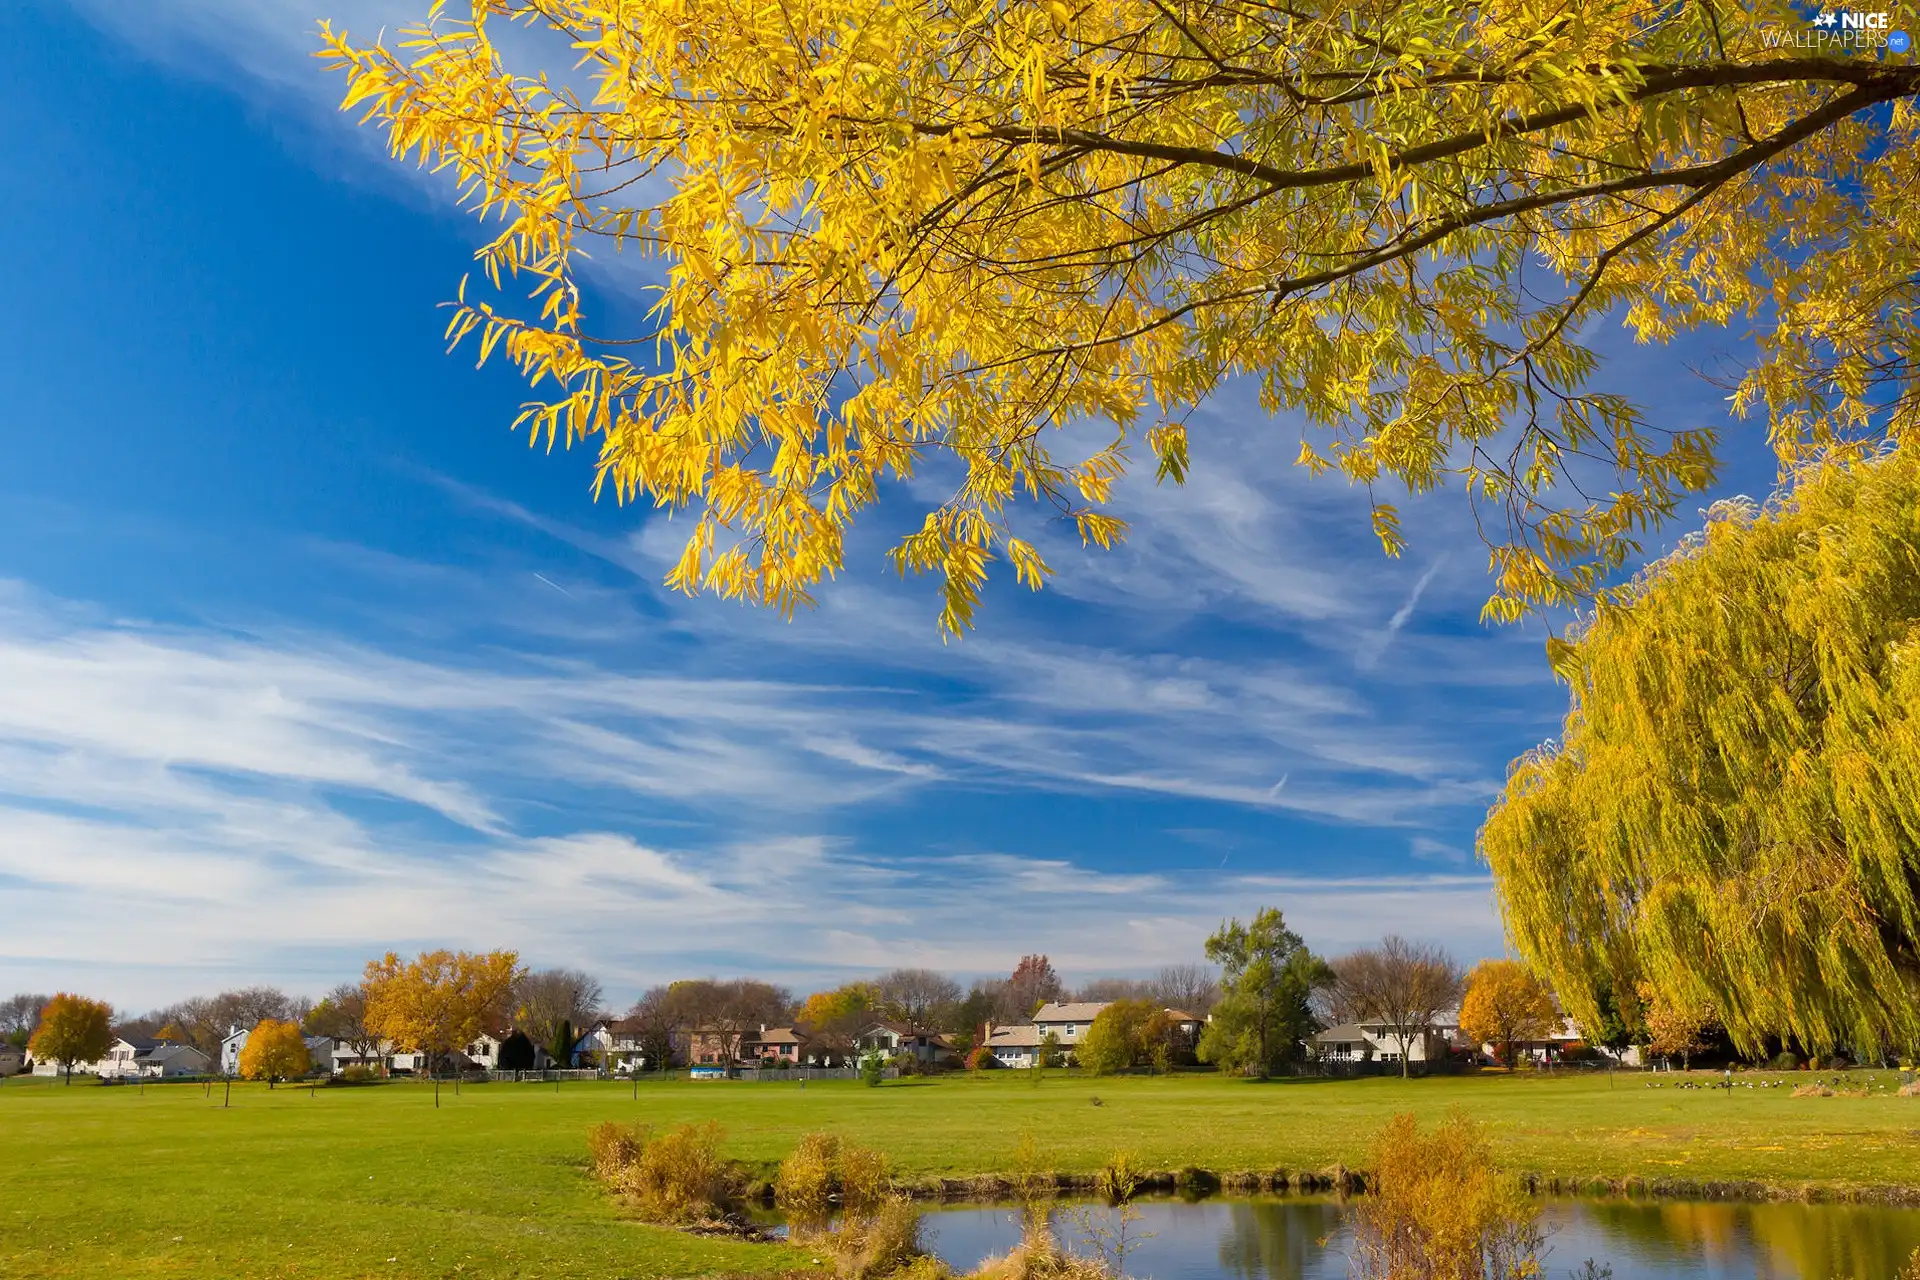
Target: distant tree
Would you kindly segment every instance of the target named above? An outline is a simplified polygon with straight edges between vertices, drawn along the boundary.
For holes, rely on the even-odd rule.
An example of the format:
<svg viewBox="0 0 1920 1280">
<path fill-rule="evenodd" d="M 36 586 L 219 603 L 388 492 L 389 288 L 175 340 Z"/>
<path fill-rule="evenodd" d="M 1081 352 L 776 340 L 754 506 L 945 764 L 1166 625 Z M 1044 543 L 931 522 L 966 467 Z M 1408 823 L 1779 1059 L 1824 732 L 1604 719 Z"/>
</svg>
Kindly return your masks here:
<svg viewBox="0 0 1920 1280">
<path fill-rule="evenodd" d="M 1072 998 L 1077 1001 L 1092 1003 L 1104 1003 L 1123 1000 L 1155 1000 L 1156 994 L 1153 984 L 1147 980 L 1113 977 L 1091 979 L 1073 991 Z"/>
<path fill-rule="evenodd" d="M 422 952 L 416 960 L 404 963 L 394 952 L 367 965 L 363 984 L 367 993 L 366 1025 L 383 1040 L 424 1053 L 430 1070 L 438 1059 L 470 1041 L 490 1025 L 497 1023 L 519 973 L 516 954 L 510 951 L 479 953 L 442 951 Z"/>
<path fill-rule="evenodd" d="M 1219 996 L 1219 975 L 1212 966 L 1198 963 L 1187 963 L 1163 966 L 1151 981 L 1153 996 L 1167 1007 L 1189 1013 L 1204 1019 Z"/>
<path fill-rule="evenodd" d="M 270 1091 L 278 1081 L 297 1079 L 308 1071 L 312 1064 L 299 1026 L 291 1021 L 268 1019 L 260 1022 L 252 1028 L 239 1056 L 239 1073 L 244 1079 L 268 1081 Z"/>
<path fill-rule="evenodd" d="M 109 1005 L 74 994 L 58 993 L 51 998 L 41 1010 L 29 1043 L 30 1050 L 36 1062 L 53 1062 L 61 1067 L 70 1086 L 73 1065 L 98 1061 L 106 1055 L 111 1043 L 112 1012 Z"/>
<path fill-rule="evenodd" d="M 637 1043 L 641 1057 L 647 1069 L 660 1070 L 673 1064 L 676 1036 L 685 1029 L 676 1018 L 676 1011 L 668 986 L 660 985 L 649 989 L 630 1009 L 627 1019 L 627 1033 Z"/>
<path fill-rule="evenodd" d="M 528 973 L 515 984 L 513 1024 L 548 1036 L 562 1019 L 575 1028 L 589 1027 L 604 1014 L 604 989 L 599 981 L 582 970 L 555 968 Z"/>
<path fill-rule="evenodd" d="M 557 1069 L 566 1069 L 572 1065 L 572 1052 L 576 1039 L 572 1023 L 567 1018 L 561 1018 L 550 1026 L 547 1042 L 547 1053 Z"/>
<path fill-rule="evenodd" d="M 26 1049 L 32 1034 L 38 1024 L 40 1012 L 49 1003 L 51 996 L 21 992 L 0 1003 L 0 1038 L 20 1049 Z"/>
<path fill-rule="evenodd" d="M 890 1016 L 918 1028 L 936 1026 L 944 1011 L 961 1001 L 962 989 L 956 981 L 944 974 L 929 969 L 900 968 L 881 975 L 873 984 L 878 990 L 880 1007 Z"/>
<path fill-rule="evenodd" d="M 996 1019 L 1003 994 L 1003 983 L 996 980 L 974 983 L 967 995 L 954 1008 L 948 1018 L 947 1029 L 953 1032 L 979 1036 L 984 1025 Z"/>
<path fill-rule="evenodd" d="M 1028 1021 L 1043 1004 L 1062 999 L 1065 989 L 1049 958 L 1043 954 L 1031 954 L 1022 957 L 1001 991 L 997 1012 L 999 1022 L 1014 1023 Z"/>
<path fill-rule="evenodd" d="M 216 1026 L 220 1037 L 224 1036 L 230 1028 L 250 1028 L 263 1021 L 270 1020 L 300 1023 L 311 1008 L 311 1002 L 303 998 L 291 996 L 279 988 L 268 985 L 258 985 L 225 992 L 213 997 L 206 1015 Z"/>
<path fill-rule="evenodd" d="M 1094 1019 L 1075 1050 L 1080 1066 L 1091 1074 L 1102 1075 L 1122 1071 L 1150 1058 L 1157 1037 L 1168 1020 L 1165 1012 L 1155 1001 L 1144 999 L 1119 999 L 1108 1004 Z"/>
<path fill-rule="evenodd" d="M 1050 1030 L 1041 1035 L 1036 1052 L 1036 1069 L 1052 1068 L 1062 1066 L 1064 1059 L 1064 1055 L 1058 1035 Z"/>
<path fill-rule="evenodd" d="M 153 1032 L 152 1038 L 159 1041 L 178 1044 L 189 1043 L 187 1034 L 177 1023 L 167 1022 Z"/>
<path fill-rule="evenodd" d="M 1712 1005 L 1701 998 L 1677 998 L 1650 984 L 1642 984 L 1637 992 L 1644 1006 L 1649 1050 L 1662 1057 L 1681 1057 L 1683 1070 L 1690 1068 L 1690 1057 L 1708 1047 L 1710 1034 L 1720 1029 L 1720 1022 Z"/>
<path fill-rule="evenodd" d="M 1413 943 L 1391 934 L 1378 947 L 1357 951 L 1332 962 L 1340 1003 L 1353 1020 L 1379 1023 L 1399 1047 L 1403 1078 L 1409 1075 L 1412 1042 L 1430 1030 L 1441 1013 L 1454 1007 L 1461 998 L 1463 975 L 1458 964 L 1441 946 Z"/>
<path fill-rule="evenodd" d="M 367 1026 L 367 992 L 359 983 L 340 983 L 310 1010 L 303 1024 L 309 1034 L 325 1036 L 350 1048 L 363 1063 L 375 1062 L 382 1054 L 382 1038 Z"/>
<path fill-rule="evenodd" d="M 1466 979 L 1466 987 L 1460 1010 L 1460 1030 L 1474 1042 L 1500 1045 L 1502 1061 L 1510 1068 L 1515 1065 L 1515 1046 L 1518 1041 L 1542 1039 L 1561 1021 L 1550 991 L 1527 967 L 1513 960 L 1489 959 L 1477 964 Z"/>
<path fill-rule="evenodd" d="M 674 1028 L 687 1033 L 711 1036 L 723 1046 L 727 1055 L 736 1054 L 742 1036 L 762 1025 L 777 1025 L 786 1019 L 793 1000 L 790 991 L 756 980 L 719 981 L 703 979 L 672 982 L 665 993 L 665 1008 Z"/>
<path fill-rule="evenodd" d="M 534 1069 L 537 1059 L 536 1047 L 531 1039 L 525 1032 L 515 1029 L 502 1040 L 496 1059 L 497 1069 L 504 1071 L 525 1071 Z"/>
<path fill-rule="evenodd" d="M 883 1082 L 885 1069 L 887 1064 L 884 1054 L 874 1050 L 863 1055 L 859 1065 L 859 1074 L 863 1082 L 869 1086 L 878 1086 Z"/>
<path fill-rule="evenodd" d="M 1314 988 L 1330 978 L 1326 964 L 1310 952 L 1300 937 L 1286 927 L 1280 910 L 1263 907 L 1246 926 L 1235 919 L 1222 926 L 1206 943 L 1207 958 L 1221 967 L 1221 993 L 1198 1046 L 1199 1057 L 1226 1070 L 1269 1076 L 1276 1067 L 1294 1058 L 1316 1025 L 1308 1004 Z"/>
<path fill-rule="evenodd" d="M 1594 1006 L 1598 1016 L 1591 1029 L 1583 1027 L 1589 1042 L 1618 1054 L 1633 1045 L 1646 1043 L 1647 1035 L 1642 1006 L 1631 987 L 1622 994 L 1610 976 L 1603 974 L 1594 985 Z"/>
</svg>

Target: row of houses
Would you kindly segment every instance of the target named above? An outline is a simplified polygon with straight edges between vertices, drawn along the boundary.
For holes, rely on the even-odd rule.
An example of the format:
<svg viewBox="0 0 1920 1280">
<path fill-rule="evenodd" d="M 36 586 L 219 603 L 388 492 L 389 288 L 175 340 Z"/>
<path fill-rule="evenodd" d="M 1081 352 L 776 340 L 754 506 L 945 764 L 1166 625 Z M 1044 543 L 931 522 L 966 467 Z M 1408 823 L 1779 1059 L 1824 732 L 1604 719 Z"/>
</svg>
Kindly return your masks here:
<svg viewBox="0 0 1920 1280">
<path fill-rule="evenodd" d="M 739 1031 L 705 1030 L 675 1037 L 675 1056 L 690 1066 L 770 1065 L 840 1067 L 876 1053 L 892 1059 L 904 1054 L 927 1066 L 957 1063 L 957 1046 L 948 1035 L 895 1021 L 877 1019 L 851 1034 L 825 1034 L 800 1023 Z M 1323 1062 L 1398 1064 L 1403 1053 L 1411 1064 L 1490 1055 L 1492 1046 L 1472 1044 L 1461 1034 L 1457 1014 L 1445 1014 L 1403 1043 L 1383 1022 L 1337 1024 L 1313 1036 L 1308 1048 Z M 169 1079 L 212 1074 L 236 1075 L 250 1030 L 235 1027 L 220 1043 L 217 1060 L 188 1044 L 137 1037 L 117 1038 L 101 1061 L 76 1066 L 76 1071 L 111 1079 Z M 1054 1002 L 1043 1005 L 1028 1022 L 987 1027 L 983 1044 L 1001 1067 L 1034 1068 L 1048 1039 L 1062 1052 L 1072 1053 L 1107 1004 L 1100 1002 Z M 638 1023 L 618 1019 L 595 1022 L 577 1039 L 568 1062 L 556 1062 L 544 1047 L 536 1047 L 534 1069 L 598 1065 L 620 1074 L 661 1065 L 648 1062 Z M 315 1071 L 337 1074 L 357 1065 L 396 1075 L 425 1070 L 425 1055 L 382 1045 L 371 1055 L 326 1036 L 306 1036 L 305 1041 Z M 509 1029 L 480 1035 L 446 1064 L 454 1069 L 497 1070 Z M 1568 1018 L 1547 1037 L 1520 1043 L 1518 1050 L 1535 1061 L 1552 1061 L 1583 1042 L 1578 1027 Z M 1189 1049 L 1197 1043 L 1206 1020 L 1179 1009 L 1167 1009 L 1175 1030 Z M 25 1066 L 17 1049 L 0 1043 L 0 1075 L 16 1073 Z M 56 1063 L 31 1063 L 35 1075 L 57 1075 Z M 1637 1064 L 1637 1049 L 1619 1056 L 1623 1064 Z"/>
</svg>

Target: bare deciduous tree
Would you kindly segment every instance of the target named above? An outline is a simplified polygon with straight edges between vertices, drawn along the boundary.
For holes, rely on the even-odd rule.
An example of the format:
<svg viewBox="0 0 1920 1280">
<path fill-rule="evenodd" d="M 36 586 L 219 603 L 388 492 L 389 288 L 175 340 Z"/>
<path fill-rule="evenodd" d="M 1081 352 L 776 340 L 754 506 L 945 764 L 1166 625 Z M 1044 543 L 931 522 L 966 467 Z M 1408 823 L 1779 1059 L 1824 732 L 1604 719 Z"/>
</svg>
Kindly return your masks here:
<svg viewBox="0 0 1920 1280">
<path fill-rule="evenodd" d="M 958 982 L 937 971 L 915 968 L 900 968 L 881 975 L 875 982 L 884 1008 L 890 1015 L 917 1027 L 931 1025 L 938 1020 L 943 1012 L 961 1000 L 963 991 Z"/>
<path fill-rule="evenodd" d="M 1151 981 L 1155 997 L 1166 1006 L 1204 1018 L 1220 997 L 1218 972 L 1213 966 L 1200 963 L 1182 963 L 1162 967 Z"/>
<path fill-rule="evenodd" d="M 1460 999 L 1464 977 L 1460 965 L 1439 945 L 1414 943 L 1392 934 L 1377 947 L 1358 951 L 1332 962 L 1336 981 L 1330 1004 L 1341 1015 L 1354 1021 L 1378 1023 L 1399 1046 L 1403 1078 L 1408 1075 L 1412 1042 L 1432 1027 L 1440 1013 L 1455 1006 Z"/>
<path fill-rule="evenodd" d="M 513 995 L 515 1025 L 542 1042 L 563 1021 L 582 1033 L 604 1014 L 604 989 L 599 980 L 581 970 L 555 968 L 530 972 L 516 984 Z"/>
</svg>

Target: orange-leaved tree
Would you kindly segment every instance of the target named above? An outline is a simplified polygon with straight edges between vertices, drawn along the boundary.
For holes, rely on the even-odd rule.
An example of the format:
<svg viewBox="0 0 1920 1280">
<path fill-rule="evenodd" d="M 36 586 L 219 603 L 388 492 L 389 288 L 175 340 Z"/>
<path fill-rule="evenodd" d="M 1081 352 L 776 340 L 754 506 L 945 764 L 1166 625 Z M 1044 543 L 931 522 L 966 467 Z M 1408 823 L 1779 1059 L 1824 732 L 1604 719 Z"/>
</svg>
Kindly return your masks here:
<svg viewBox="0 0 1920 1280">
<path fill-rule="evenodd" d="M 434 1063 L 503 1018 L 515 983 L 522 976 L 515 951 L 475 953 L 440 950 L 423 953 L 408 963 L 392 953 L 367 965 L 363 982 L 366 993 L 365 1025 L 372 1033 L 393 1044 L 423 1053 L 431 1070 Z"/>
<path fill-rule="evenodd" d="M 1495 959 L 1481 961 L 1470 973 L 1460 1011 L 1461 1030 L 1476 1043 L 1500 1045 L 1502 1061 L 1510 1068 L 1515 1064 L 1515 1046 L 1518 1041 L 1544 1038 L 1561 1020 L 1550 990 L 1527 967 L 1513 960 Z"/>
<path fill-rule="evenodd" d="M 71 993 L 58 993 L 41 1010 L 39 1023 L 29 1042 L 29 1049 L 36 1061 L 51 1061 L 61 1066 L 70 1085 L 73 1066 L 78 1063 L 96 1061 L 106 1056 L 111 1042 L 111 1009 L 108 1004 Z"/>
<path fill-rule="evenodd" d="M 298 1025 L 292 1022 L 265 1018 L 252 1029 L 239 1056 L 239 1072 L 244 1079 L 268 1081 L 270 1090 L 278 1080 L 296 1078 L 306 1073 L 312 1066 L 310 1056 Z"/>
</svg>

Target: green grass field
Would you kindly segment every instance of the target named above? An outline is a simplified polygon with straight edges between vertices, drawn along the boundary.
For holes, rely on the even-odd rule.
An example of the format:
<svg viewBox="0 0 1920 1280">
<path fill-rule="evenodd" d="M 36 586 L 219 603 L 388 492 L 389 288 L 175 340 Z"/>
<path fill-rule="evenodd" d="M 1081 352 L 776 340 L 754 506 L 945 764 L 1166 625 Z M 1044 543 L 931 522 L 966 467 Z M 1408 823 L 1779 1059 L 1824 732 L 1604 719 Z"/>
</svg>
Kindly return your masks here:
<svg viewBox="0 0 1920 1280">
<path fill-rule="evenodd" d="M 770 1169 L 805 1131 L 826 1129 L 885 1150 L 907 1176 L 1004 1172 L 1021 1134 L 1028 1133 L 1057 1170 L 1090 1170 L 1119 1148 L 1151 1167 L 1316 1169 L 1363 1162 L 1367 1135 L 1395 1110 L 1437 1117 L 1456 1105 L 1491 1124 L 1506 1167 L 1568 1177 L 1747 1179 L 1838 1188 L 1920 1183 L 1920 1098 L 1790 1098 L 1788 1090 L 1694 1091 L 1644 1088 L 1644 1077 L 1513 1077 L 1254 1083 L 1208 1076 L 1092 1080 L 1051 1072 L 1037 1088 L 1020 1072 L 866 1087 L 858 1083 L 642 1082 L 636 1101 L 625 1084 L 473 1085 L 435 1110 L 430 1087 L 409 1084 L 353 1089 L 234 1088 L 230 1110 L 192 1085 L 115 1088 L 15 1080 L 0 1086 L 1 1274 L 60 1276 L 490 1277 L 534 1273 L 634 1278 L 782 1272 L 808 1261 L 789 1249 L 680 1235 L 631 1223 L 586 1174 L 584 1132 L 596 1120 L 720 1121 L 730 1155 Z"/>
</svg>

